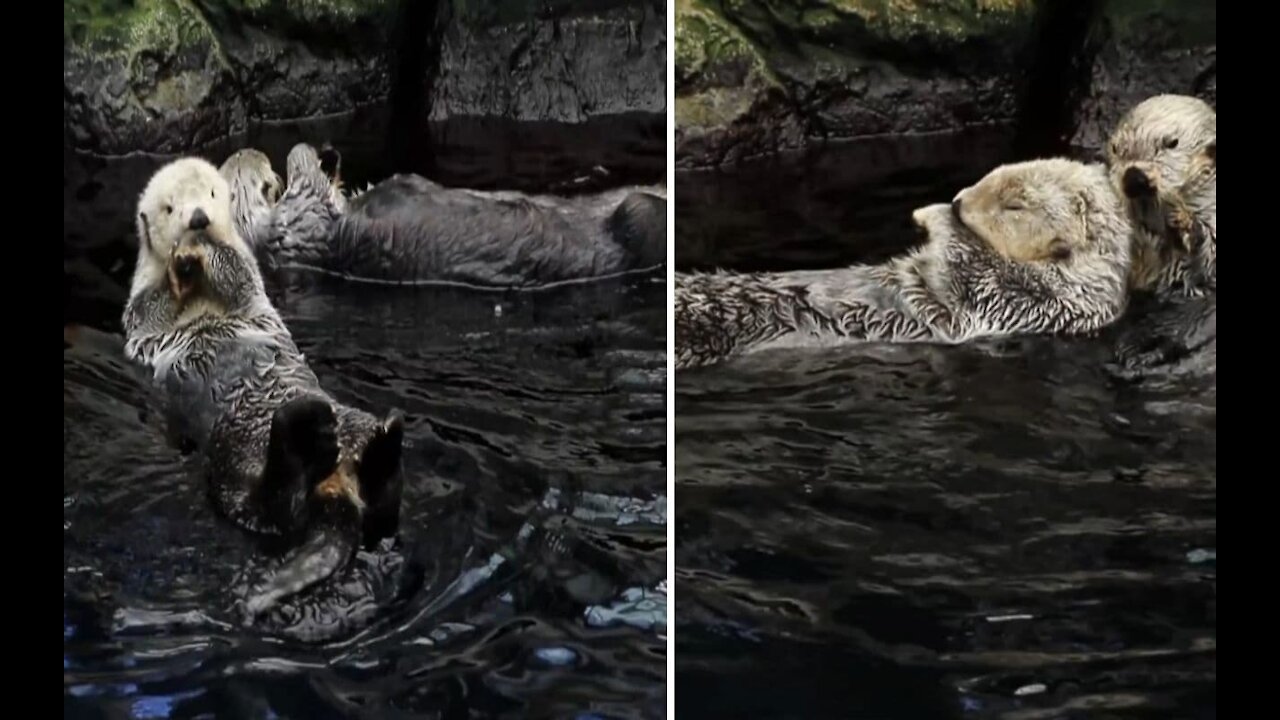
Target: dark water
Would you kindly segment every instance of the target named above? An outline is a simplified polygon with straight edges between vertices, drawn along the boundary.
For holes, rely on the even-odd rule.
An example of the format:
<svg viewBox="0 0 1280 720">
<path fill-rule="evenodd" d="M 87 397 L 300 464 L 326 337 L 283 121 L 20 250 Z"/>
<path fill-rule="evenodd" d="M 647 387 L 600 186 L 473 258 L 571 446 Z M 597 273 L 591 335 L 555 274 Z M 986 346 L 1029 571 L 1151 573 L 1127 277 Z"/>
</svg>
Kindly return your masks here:
<svg viewBox="0 0 1280 720">
<path fill-rule="evenodd" d="M 685 717 L 1032 718 L 1216 718 L 1216 372 L 1151 372 L 1137 377 L 1114 370 L 1114 337 L 1085 340 L 1028 339 L 951 348 L 908 346 L 766 353 L 676 376 L 677 713 Z M 867 187 L 867 150 L 844 147 L 823 160 L 830 172 L 809 175 L 798 190 L 785 172 L 678 176 L 677 252 L 691 244 L 714 248 L 678 264 L 759 268 L 822 267 L 880 255 L 910 243 L 909 209 L 949 197 L 993 164 L 981 156 L 938 175 L 888 169 Z M 783 217 L 760 226 L 738 219 Z M 699 207 L 698 198 L 717 198 L 715 207 Z"/>
<path fill-rule="evenodd" d="M 406 490 L 400 545 L 361 556 L 359 567 L 396 576 L 406 596 L 380 606 L 364 630 L 318 643 L 303 643 L 228 624 L 229 588 L 239 570 L 261 553 L 250 537 L 215 516 L 198 475 L 164 439 L 155 403 L 124 359 L 108 318 L 121 310 L 108 299 L 80 293 L 77 320 L 101 327 L 70 326 L 64 345 L 64 712 L 66 717 L 661 717 L 665 701 L 665 288 L 659 274 L 530 293 L 371 288 L 312 279 L 294 281 L 278 305 L 324 386 L 342 401 L 379 412 L 394 406 L 407 413 Z M 68 254 L 95 260 L 83 247 L 109 247 L 111 224 L 76 223 L 75 218 L 115 217 L 102 198 L 137 194 L 147 174 L 129 171 L 131 161 L 90 171 L 136 184 L 97 194 L 67 209 Z M 71 268 L 66 275 L 71 291 L 84 287 Z"/>
</svg>

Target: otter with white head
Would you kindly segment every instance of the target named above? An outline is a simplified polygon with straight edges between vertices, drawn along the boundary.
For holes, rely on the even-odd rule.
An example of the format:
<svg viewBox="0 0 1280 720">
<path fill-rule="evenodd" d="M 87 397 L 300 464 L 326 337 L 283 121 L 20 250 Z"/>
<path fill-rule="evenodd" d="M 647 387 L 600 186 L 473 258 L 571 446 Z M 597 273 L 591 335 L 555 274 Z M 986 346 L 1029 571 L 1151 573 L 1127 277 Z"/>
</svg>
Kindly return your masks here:
<svg viewBox="0 0 1280 720">
<path fill-rule="evenodd" d="M 1216 290 L 1216 113 L 1206 102 L 1194 97 L 1162 94 L 1139 103 L 1123 117 L 1108 142 L 1106 153 L 1113 187 L 1126 198 L 1132 218 L 1142 231 L 1136 244 L 1132 283 L 1134 289 L 1194 296 Z"/>
<path fill-rule="evenodd" d="M 253 253 L 233 228 L 227 182 L 210 163 L 187 157 L 161 169 L 149 183 L 139 203 L 140 253 L 125 317 L 127 357 L 150 368 L 157 385 L 164 391 L 170 416 L 186 439 L 202 452 L 213 498 L 226 517 L 250 531 L 290 538 L 295 548 L 283 563 L 256 583 L 244 607 L 251 617 L 320 582 L 347 564 L 357 547 L 397 533 L 401 493 L 400 458 L 403 422 L 396 412 L 383 419 L 338 403 L 323 390 L 266 294 Z"/>
<path fill-rule="evenodd" d="M 330 147 L 321 153 L 302 143 L 290 151 L 286 187 L 259 255 L 270 265 L 300 265 L 321 269 L 348 279 L 400 284 L 459 283 L 479 286 L 530 287 L 609 276 L 656 267 L 665 262 L 665 199 L 652 188 L 624 188 L 587 196 L 566 198 L 448 188 L 416 175 L 396 175 L 347 200 L 337 188 L 339 157 Z"/>
<path fill-rule="evenodd" d="M 779 347 L 822 347 L 861 342 L 924 342 L 957 343 L 983 337 L 1040 333 L 1080 334 L 1095 331 L 1114 321 L 1126 308 L 1132 229 L 1119 198 L 1111 191 L 1104 167 L 1054 159 L 1003 166 L 961 193 L 952 205 L 935 205 L 917 210 L 912 217 L 929 237 L 923 246 L 883 264 L 825 271 L 749 274 L 677 274 L 675 290 L 676 366 L 682 368 L 710 364 L 735 355 Z M 1049 252 L 1019 260 L 997 251 L 1011 234 L 1035 236 Z"/>
</svg>

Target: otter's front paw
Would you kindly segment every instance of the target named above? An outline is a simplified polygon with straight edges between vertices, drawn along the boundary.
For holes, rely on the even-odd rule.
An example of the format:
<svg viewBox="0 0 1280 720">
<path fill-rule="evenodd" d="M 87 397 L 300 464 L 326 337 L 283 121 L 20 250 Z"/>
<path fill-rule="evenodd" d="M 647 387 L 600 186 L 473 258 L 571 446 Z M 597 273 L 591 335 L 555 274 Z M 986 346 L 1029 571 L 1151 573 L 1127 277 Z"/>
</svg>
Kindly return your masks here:
<svg viewBox="0 0 1280 720">
<path fill-rule="evenodd" d="M 192 292 L 199 280 L 203 276 L 205 264 L 207 257 L 203 249 L 199 246 L 188 246 L 179 248 L 175 247 L 168 266 L 168 278 L 172 295 L 180 301 L 186 298 Z"/>
</svg>

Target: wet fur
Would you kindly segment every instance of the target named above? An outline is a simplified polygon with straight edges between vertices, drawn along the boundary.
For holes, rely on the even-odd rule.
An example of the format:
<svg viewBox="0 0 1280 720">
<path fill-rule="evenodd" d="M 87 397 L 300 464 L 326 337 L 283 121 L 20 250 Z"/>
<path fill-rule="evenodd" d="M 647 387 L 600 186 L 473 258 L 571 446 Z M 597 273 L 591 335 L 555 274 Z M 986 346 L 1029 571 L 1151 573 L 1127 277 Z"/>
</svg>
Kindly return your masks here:
<svg viewBox="0 0 1280 720">
<path fill-rule="evenodd" d="M 1108 143 L 1106 151 L 1111 180 L 1116 192 L 1124 197 L 1135 225 L 1141 229 L 1135 245 L 1131 287 L 1159 295 L 1200 296 L 1216 291 L 1216 112 L 1204 101 L 1189 96 L 1159 95 L 1136 105 L 1120 120 Z M 1142 173 L 1155 190 L 1150 196 L 1134 198 L 1126 196 L 1124 176 L 1133 169 Z"/>
<path fill-rule="evenodd" d="M 944 204 L 918 209 L 914 217 L 929 238 L 922 247 L 883 264 L 824 271 L 748 274 L 724 273 L 677 275 L 675 287 L 676 367 L 685 368 L 710 364 L 740 354 L 778 347 L 822 347 L 870 341 L 958 343 L 981 337 L 1033 333 L 1088 333 L 1110 324 L 1125 310 L 1132 230 L 1119 199 L 1109 190 L 1103 168 L 1055 159 L 1011 166 L 1002 171 L 1040 182 L 1061 181 L 1070 191 L 1056 210 L 1074 208 L 1082 215 L 1047 218 L 1048 223 L 1089 228 L 1088 237 L 1066 261 L 1018 262 L 998 254 Z"/>
<path fill-rule="evenodd" d="M 599 277 L 656 266 L 665 262 L 665 197 L 630 187 L 576 199 L 447 188 L 417 175 L 397 175 L 347 200 L 335 188 L 337 161 L 323 162 L 313 148 L 301 144 L 290 153 L 288 187 L 276 209 L 269 237 L 261 254 L 270 265 L 298 264 L 316 267 L 353 279 L 396 283 L 453 282 L 486 286 L 520 287 Z"/>
<path fill-rule="evenodd" d="M 265 231 L 273 208 L 279 200 L 284 188 L 283 180 L 274 172 L 269 158 L 263 152 L 253 149 L 243 149 L 234 153 L 226 159 L 218 170 L 227 182 L 232 192 L 232 217 L 236 231 L 253 249 L 262 244 L 262 235 Z"/>
<path fill-rule="evenodd" d="M 254 532 L 287 537 L 296 546 L 282 564 L 258 579 L 243 608 L 251 618 L 277 605 L 282 599 L 321 582 L 346 565 L 359 544 L 396 533 L 402 483 L 399 466 L 402 422 L 396 414 L 384 420 L 342 405 L 325 393 L 266 295 L 253 253 L 226 220 L 198 231 L 181 231 L 172 242 L 164 277 L 149 283 L 138 281 L 126 308 L 126 356 L 148 367 L 168 399 L 168 415 L 176 430 L 201 450 L 215 505 L 235 523 Z M 184 258 L 199 268 L 193 276 L 181 276 L 172 269 Z M 140 258 L 138 272 L 149 270 L 159 259 Z M 190 181 L 214 183 L 220 179 L 215 171 Z M 148 207 L 147 193 L 139 207 Z"/>
</svg>

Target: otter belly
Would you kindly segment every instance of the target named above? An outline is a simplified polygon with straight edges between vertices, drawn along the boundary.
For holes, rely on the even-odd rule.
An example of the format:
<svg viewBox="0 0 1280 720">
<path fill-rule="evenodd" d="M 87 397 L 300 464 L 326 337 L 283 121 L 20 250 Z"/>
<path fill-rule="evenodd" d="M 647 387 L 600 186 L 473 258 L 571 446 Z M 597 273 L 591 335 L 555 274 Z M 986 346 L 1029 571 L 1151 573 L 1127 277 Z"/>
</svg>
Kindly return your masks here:
<svg viewBox="0 0 1280 720">
<path fill-rule="evenodd" d="M 607 276 L 657 265 L 665 259 L 665 200 L 653 194 L 613 192 L 591 197 L 565 199 L 447 189 L 417 178 L 396 176 L 353 200 L 333 231 L 327 269 L 350 278 L 399 283 L 453 282 L 486 286 L 530 286 Z"/>
</svg>

